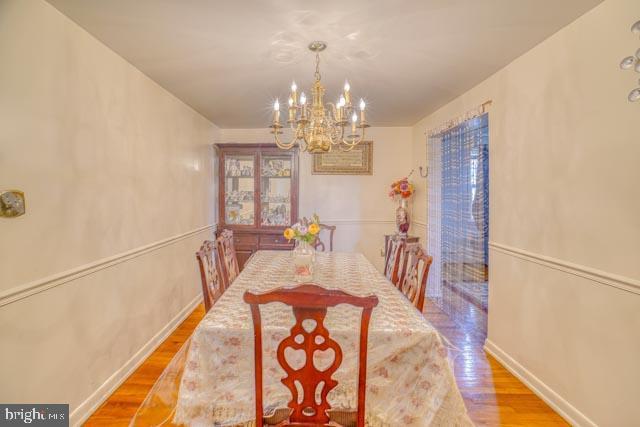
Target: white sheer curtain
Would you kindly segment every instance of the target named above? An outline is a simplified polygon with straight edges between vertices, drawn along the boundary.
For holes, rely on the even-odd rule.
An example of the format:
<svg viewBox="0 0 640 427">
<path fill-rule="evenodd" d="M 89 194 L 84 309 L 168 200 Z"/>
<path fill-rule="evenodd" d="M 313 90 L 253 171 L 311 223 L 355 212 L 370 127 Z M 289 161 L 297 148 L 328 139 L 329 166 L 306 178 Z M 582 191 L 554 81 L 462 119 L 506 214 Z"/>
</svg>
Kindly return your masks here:
<svg viewBox="0 0 640 427">
<path fill-rule="evenodd" d="M 427 297 L 438 298 L 442 298 L 442 275 L 441 232 L 442 226 L 441 222 L 442 216 L 441 212 L 442 196 L 441 190 L 442 184 L 442 139 L 441 134 L 428 138 L 427 156 L 428 160 L 428 181 L 427 204 L 428 208 L 427 235 L 427 249 L 429 254 L 434 258 L 429 273 L 427 287 Z"/>
<path fill-rule="evenodd" d="M 443 286 L 457 287 L 473 296 L 474 292 L 483 291 L 486 298 L 486 288 L 488 256 L 488 118 L 485 114 L 466 121 L 457 126 L 429 138 L 427 152 L 429 169 L 428 186 L 428 250 L 434 259 L 428 282 L 428 296 L 436 299 L 443 298 Z M 484 284 L 485 289 L 476 289 L 478 284 Z"/>
</svg>

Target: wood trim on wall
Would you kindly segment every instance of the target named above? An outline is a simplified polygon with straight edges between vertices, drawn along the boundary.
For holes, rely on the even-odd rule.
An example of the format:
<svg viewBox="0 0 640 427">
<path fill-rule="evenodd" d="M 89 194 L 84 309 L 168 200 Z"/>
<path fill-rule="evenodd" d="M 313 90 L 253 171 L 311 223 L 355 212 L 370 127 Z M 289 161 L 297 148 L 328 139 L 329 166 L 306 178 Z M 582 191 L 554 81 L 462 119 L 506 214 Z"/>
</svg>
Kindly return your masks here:
<svg viewBox="0 0 640 427">
<path fill-rule="evenodd" d="M 383 220 L 367 219 L 363 220 L 359 219 L 323 219 L 322 221 L 323 223 L 338 224 L 395 224 L 395 220 Z"/>
<path fill-rule="evenodd" d="M 120 263 L 136 258 L 140 256 L 185 239 L 201 232 L 209 230 L 215 231 L 216 224 L 211 224 L 146 245 L 89 263 L 80 266 L 75 268 L 21 285 L 14 287 L 0 293 L 0 307 L 7 305 L 47 290 L 75 280 Z"/>
<path fill-rule="evenodd" d="M 633 293 L 640 294 L 640 280 L 638 280 L 595 269 L 582 265 L 556 258 L 531 252 L 496 242 L 489 242 L 489 249 L 495 251 L 567 273 L 575 275 L 597 283 L 617 288 L 624 291 Z"/>
</svg>

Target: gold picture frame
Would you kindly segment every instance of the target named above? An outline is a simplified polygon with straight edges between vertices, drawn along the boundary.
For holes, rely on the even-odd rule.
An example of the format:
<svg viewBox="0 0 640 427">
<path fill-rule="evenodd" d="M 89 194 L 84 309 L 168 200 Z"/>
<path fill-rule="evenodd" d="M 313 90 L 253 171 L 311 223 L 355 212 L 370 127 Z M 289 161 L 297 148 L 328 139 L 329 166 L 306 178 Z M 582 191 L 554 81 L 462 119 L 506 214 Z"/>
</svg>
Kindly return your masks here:
<svg viewBox="0 0 640 427">
<path fill-rule="evenodd" d="M 313 163 L 312 174 L 317 175 L 373 175 L 373 141 L 363 141 L 350 151 L 344 152 L 337 148 L 328 153 L 317 154 L 313 154 Z"/>
</svg>

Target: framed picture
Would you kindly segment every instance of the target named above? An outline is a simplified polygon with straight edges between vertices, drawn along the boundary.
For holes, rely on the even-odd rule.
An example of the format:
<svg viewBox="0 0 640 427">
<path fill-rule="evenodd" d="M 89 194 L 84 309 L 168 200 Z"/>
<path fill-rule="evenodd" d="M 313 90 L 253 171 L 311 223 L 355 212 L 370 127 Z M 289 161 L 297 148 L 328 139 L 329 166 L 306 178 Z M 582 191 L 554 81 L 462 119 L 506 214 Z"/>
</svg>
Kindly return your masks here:
<svg viewBox="0 0 640 427">
<path fill-rule="evenodd" d="M 328 153 L 314 154 L 312 174 L 339 175 L 372 175 L 373 171 L 373 141 L 363 141 L 350 151 L 344 152 L 337 148 Z"/>
</svg>

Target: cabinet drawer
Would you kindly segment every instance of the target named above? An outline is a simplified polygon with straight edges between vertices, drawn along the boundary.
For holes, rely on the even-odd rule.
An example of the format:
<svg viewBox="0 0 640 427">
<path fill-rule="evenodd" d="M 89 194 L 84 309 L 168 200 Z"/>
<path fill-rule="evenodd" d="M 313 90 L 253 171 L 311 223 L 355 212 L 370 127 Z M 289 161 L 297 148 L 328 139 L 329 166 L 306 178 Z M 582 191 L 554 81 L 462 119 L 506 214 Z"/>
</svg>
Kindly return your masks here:
<svg viewBox="0 0 640 427">
<path fill-rule="evenodd" d="M 264 234 L 260 236 L 260 247 L 262 248 L 275 246 L 285 248 L 292 248 L 294 243 L 289 243 L 287 239 L 281 234 Z"/>
<path fill-rule="evenodd" d="M 257 236 L 253 235 L 245 234 L 234 233 L 234 246 L 237 248 L 243 248 L 250 247 L 252 248 L 256 246 L 258 242 Z"/>
</svg>

